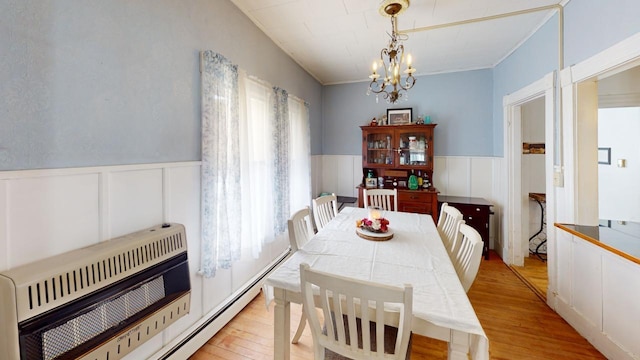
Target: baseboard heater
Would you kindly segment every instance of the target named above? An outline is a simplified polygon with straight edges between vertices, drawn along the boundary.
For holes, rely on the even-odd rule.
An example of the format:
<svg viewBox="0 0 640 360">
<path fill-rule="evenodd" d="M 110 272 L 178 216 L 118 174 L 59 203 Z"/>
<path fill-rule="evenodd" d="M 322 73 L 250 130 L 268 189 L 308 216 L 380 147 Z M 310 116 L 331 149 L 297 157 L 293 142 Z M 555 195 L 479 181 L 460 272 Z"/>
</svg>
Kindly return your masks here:
<svg viewBox="0 0 640 360">
<path fill-rule="evenodd" d="M 47 360 L 58 359 L 115 360 L 121 358 L 189 312 L 190 308 L 190 286 L 185 229 L 181 224 L 170 223 L 157 226 L 22 266 L 0 273 L 0 354 L 11 359 Z"/>
</svg>

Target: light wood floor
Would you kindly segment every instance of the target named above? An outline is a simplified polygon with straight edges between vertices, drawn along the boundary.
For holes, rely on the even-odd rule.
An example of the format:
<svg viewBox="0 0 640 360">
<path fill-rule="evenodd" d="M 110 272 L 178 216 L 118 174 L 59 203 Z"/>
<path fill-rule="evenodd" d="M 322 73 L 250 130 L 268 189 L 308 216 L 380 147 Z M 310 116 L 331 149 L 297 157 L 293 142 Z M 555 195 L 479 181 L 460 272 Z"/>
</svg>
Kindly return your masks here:
<svg viewBox="0 0 640 360">
<path fill-rule="evenodd" d="M 582 359 L 606 359 L 602 355 L 533 293 L 502 261 L 496 253 L 492 253 L 489 261 L 483 260 L 478 276 L 468 295 L 489 340 L 491 359 Z M 264 297 L 261 295 L 256 298 L 224 328 L 197 352 L 191 358 L 192 360 L 237 359 L 273 359 L 273 305 L 266 311 Z M 446 343 L 413 334 L 412 359 L 446 359 Z M 291 358 L 298 360 L 313 358 L 312 348 L 313 342 L 307 327 L 299 343 L 291 346 Z M 300 314 L 300 306 L 292 303 L 291 332 L 295 331 Z"/>
<path fill-rule="evenodd" d="M 525 257 L 523 267 L 513 266 L 512 267 L 518 277 L 534 291 L 542 300 L 546 302 L 546 294 L 548 286 L 548 278 L 547 263 L 543 261 L 535 255 L 530 255 L 529 257 Z"/>
</svg>

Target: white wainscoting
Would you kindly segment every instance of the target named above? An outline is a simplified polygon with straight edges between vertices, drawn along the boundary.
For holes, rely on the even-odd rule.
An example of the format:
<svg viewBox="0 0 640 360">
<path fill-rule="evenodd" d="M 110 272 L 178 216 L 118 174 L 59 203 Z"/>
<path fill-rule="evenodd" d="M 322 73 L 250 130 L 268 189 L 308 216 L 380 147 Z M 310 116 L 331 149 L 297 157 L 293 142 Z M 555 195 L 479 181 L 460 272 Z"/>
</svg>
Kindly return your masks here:
<svg viewBox="0 0 640 360">
<path fill-rule="evenodd" d="M 285 251 L 288 245 L 286 239 L 265 245 L 259 258 L 255 259 L 243 250 L 243 257 L 229 270 L 220 270 L 215 278 L 206 279 L 197 274 L 200 261 L 200 162 L 183 162 L 80 168 L 33 170 L 0 172 L 0 271 L 93 244 L 164 222 L 177 222 L 186 226 L 192 293 L 191 313 L 130 354 L 127 359 L 154 358 L 202 324 L 210 314 L 223 307 L 228 300 L 251 279 Z M 500 158 L 456 157 L 435 157 L 434 184 L 442 194 L 464 196 L 483 197 L 495 204 L 494 211 L 499 215 L 500 203 Z M 313 196 L 325 191 L 345 196 L 357 196 L 356 187 L 362 180 L 361 156 L 312 156 L 312 190 Z M 492 235 L 499 225 L 498 216 L 493 216 Z"/>
<path fill-rule="evenodd" d="M 441 194 L 455 196 L 481 197 L 495 204 L 493 209 L 495 214 L 492 218 L 490 241 L 490 247 L 500 251 L 503 246 L 494 246 L 494 241 L 499 241 L 501 229 L 500 217 L 503 197 L 500 177 L 503 159 L 491 157 L 445 157 L 435 156 L 434 161 L 434 185 Z M 337 193 L 337 195 L 357 197 L 358 193 L 356 187 L 362 182 L 362 156 L 342 155 L 317 155 L 312 157 L 313 178 L 312 194 L 316 196 L 323 192 Z"/>
<path fill-rule="evenodd" d="M 186 230 L 192 298 L 190 314 L 182 318 L 173 325 L 128 355 L 126 359 L 146 359 L 162 353 L 169 346 L 184 337 L 213 312 L 222 307 L 233 294 L 286 250 L 288 244 L 287 240 L 265 245 L 259 258 L 255 259 L 243 251 L 243 257 L 232 269 L 219 271 L 215 278 L 206 279 L 197 274 L 200 262 L 200 162 L 183 162 L 153 164 L 0 172 L 0 271 L 103 241 L 164 222 L 184 223 Z M 227 315 L 224 319 L 228 320 L 234 315 Z"/>
<path fill-rule="evenodd" d="M 558 281 L 556 301 L 556 311 L 583 336 L 609 359 L 640 359 L 640 344 L 637 340 L 640 332 L 640 309 L 637 305 L 640 301 L 640 265 L 634 263 L 562 230 L 556 228 L 559 258 L 563 259 L 558 266 Z"/>
</svg>

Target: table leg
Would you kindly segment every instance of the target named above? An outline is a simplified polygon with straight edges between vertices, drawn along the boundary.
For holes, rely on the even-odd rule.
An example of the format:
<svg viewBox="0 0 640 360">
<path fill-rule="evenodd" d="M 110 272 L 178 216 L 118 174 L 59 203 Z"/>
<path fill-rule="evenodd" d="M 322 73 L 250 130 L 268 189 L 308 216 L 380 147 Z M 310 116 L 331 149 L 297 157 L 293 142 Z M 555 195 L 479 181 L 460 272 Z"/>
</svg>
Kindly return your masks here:
<svg viewBox="0 0 640 360">
<path fill-rule="evenodd" d="M 275 303 L 274 312 L 274 359 L 288 360 L 290 356 L 289 333 L 290 335 L 290 302 L 285 299 L 285 290 L 276 288 L 274 290 L 274 299 Z"/>
<path fill-rule="evenodd" d="M 468 355 L 470 347 L 470 337 L 468 333 L 460 332 L 462 331 L 451 330 L 451 336 L 450 340 L 448 344 L 448 360 L 468 360 Z"/>
</svg>

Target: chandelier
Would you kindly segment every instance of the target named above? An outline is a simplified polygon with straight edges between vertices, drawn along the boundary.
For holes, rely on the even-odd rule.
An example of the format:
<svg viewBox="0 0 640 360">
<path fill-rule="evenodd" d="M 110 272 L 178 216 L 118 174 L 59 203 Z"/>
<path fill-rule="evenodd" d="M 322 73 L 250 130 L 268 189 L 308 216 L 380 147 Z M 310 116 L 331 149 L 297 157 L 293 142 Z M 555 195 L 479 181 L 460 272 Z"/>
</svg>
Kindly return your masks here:
<svg viewBox="0 0 640 360">
<path fill-rule="evenodd" d="M 382 49 L 380 55 L 380 59 L 374 61 L 372 68 L 372 72 L 369 77 L 371 81 L 366 95 L 373 93 L 380 94 L 390 103 L 394 103 L 403 96 L 403 93 L 412 88 L 416 80 L 413 74 L 415 70 L 411 65 L 411 55 L 407 54 L 406 59 L 402 41 L 407 40 L 408 36 L 405 34 L 398 34 L 397 27 L 397 15 L 404 11 L 409 5 L 409 0 L 384 0 L 379 9 L 380 14 L 391 18 L 392 31 L 390 35 L 390 41 L 387 47 Z M 381 75 L 377 72 L 379 67 L 382 68 Z"/>
</svg>

